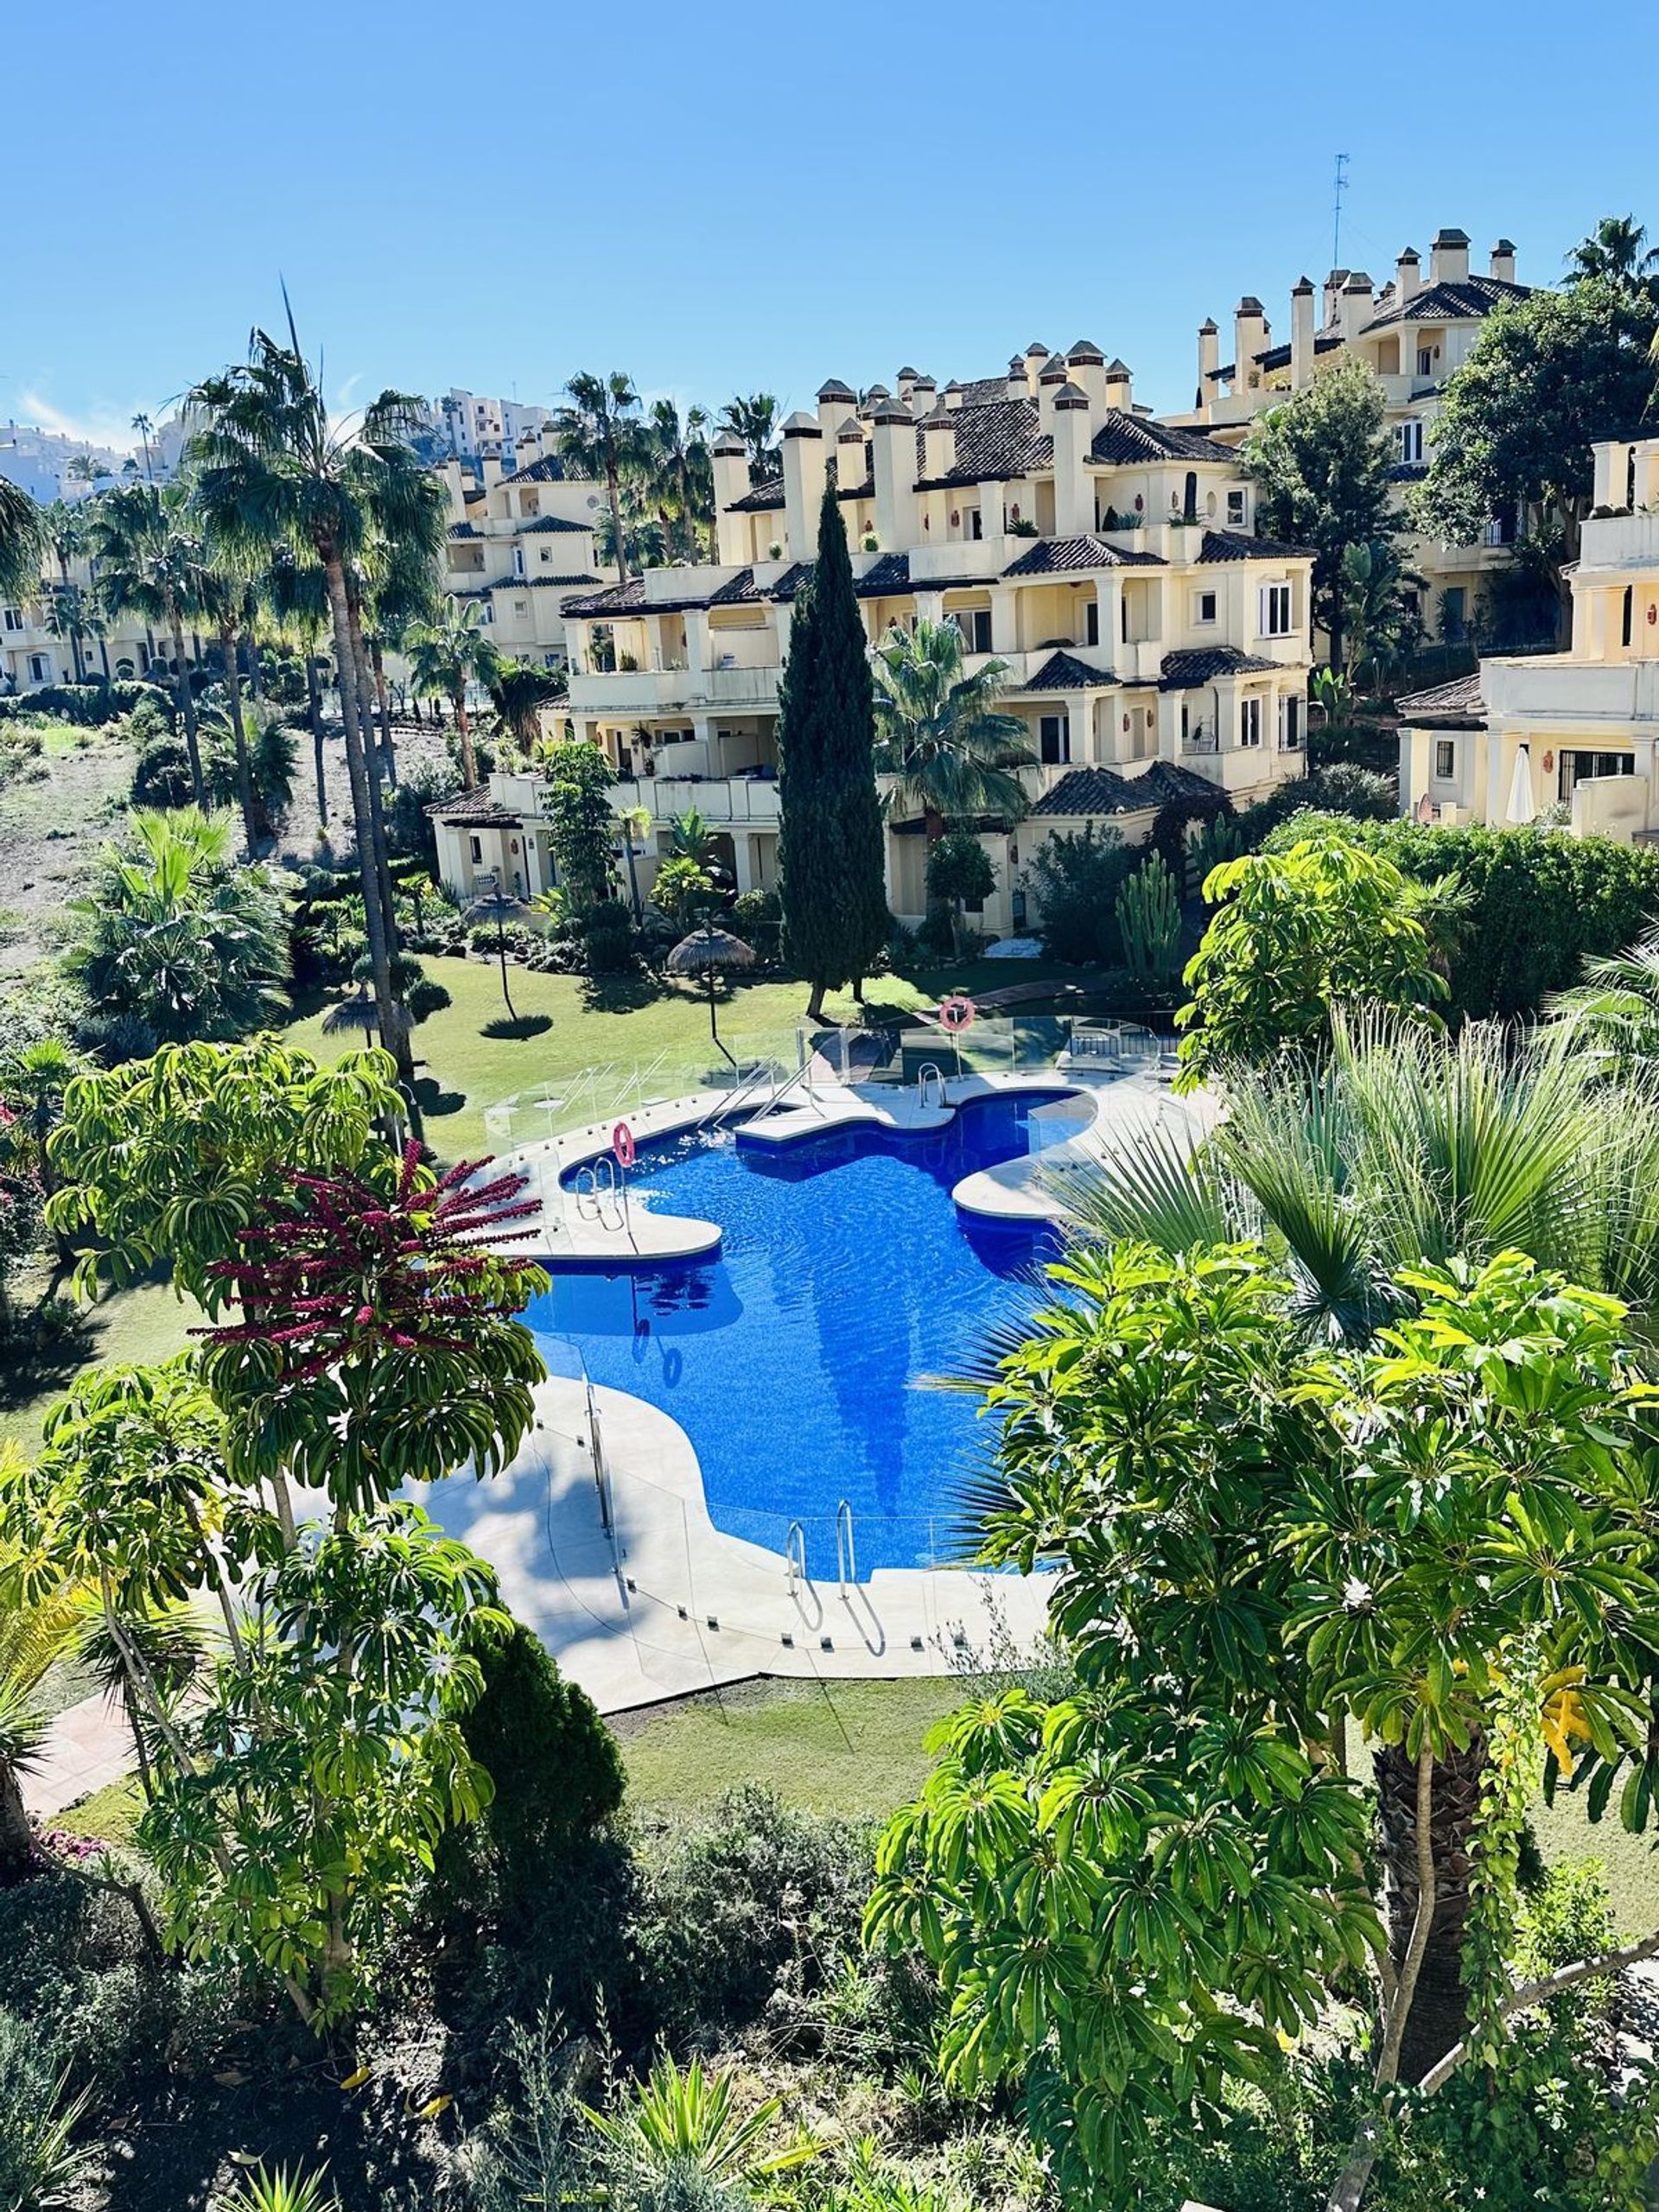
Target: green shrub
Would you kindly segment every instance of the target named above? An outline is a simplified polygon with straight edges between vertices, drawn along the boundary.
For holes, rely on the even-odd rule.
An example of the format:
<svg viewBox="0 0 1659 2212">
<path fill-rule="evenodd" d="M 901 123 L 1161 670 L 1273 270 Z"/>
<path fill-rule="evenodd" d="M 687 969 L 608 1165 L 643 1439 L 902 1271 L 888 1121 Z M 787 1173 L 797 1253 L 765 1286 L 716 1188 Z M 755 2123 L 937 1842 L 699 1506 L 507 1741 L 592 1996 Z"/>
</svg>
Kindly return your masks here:
<svg viewBox="0 0 1659 2212">
<path fill-rule="evenodd" d="M 10 2212 L 41 2212 L 68 2201 L 68 2193 L 97 2157 L 95 2146 L 72 2140 L 86 2102 L 85 2093 L 71 2097 L 49 2044 L 43 2045 L 35 2025 L 9 2012 L 0 2011 L 0 2204 Z"/>
<path fill-rule="evenodd" d="M 1140 862 L 1141 855 L 1126 848 L 1118 832 L 1089 824 L 1080 831 L 1057 834 L 1039 845 L 1024 869 L 1024 883 L 1036 910 L 1036 929 L 1050 957 L 1071 964 L 1113 964 L 1121 961 L 1121 946 L 1114 915 L 1119 891 Z"/>
<path fill-rule="evenodd" d="M 1381 823 L 1302 814 L 1274 830 L 1266 849 L 1282 849 L 1313 833 L 1339 836 L 1385 855 L 1409 876 L 1425 882 L 1455 873 L 1470 902 L 1448 963 L 1451 995 L 1446 1011 L 1454 1018 L 1534 1019 L 1548 994 L 1579 983 L 1586 958 L 1612 954 L 1633 942 L 1659 915 L 1659 851 L 1597 837 L 1579 838 L 1536 828 L 1436 827 L 1401 821 Z"/>
<path fill-rule="evenodd" d="M 738 894 L 726 918 L 726 927 L 766 957 L 776 957 L 779 946 L 782 922 L 782 904 L 775 890 L 753 890 Z"/>
<path fill-rule="evenodd" d="M 132 802 L 137 807 L 175 809 L 191 804 L 194 791 L 189 758 L 184 741 L 167 729 L 144 744 L 135 766 L 130 789 Z"/>
<path fill-rule="evenodd" d="M 134 711 L 144 701 L 164 706 L 166 696 L 158 686 L 143 681 L 124 680 L 105 684 L 102 681 L 44 686 L 0 702 L 0 721 L 36 712 L 83 728 L 101 727 Z"/>
<path fill-rule="evenodd" d="M 583 964 L 588 972 L 594 975 L 626 972 L 636 960 L 635 933 L 630 913 L 620 901 L 607 899 L 598 902 L 580 917 L 581 942 L 583 949 Z"/>
</svg>

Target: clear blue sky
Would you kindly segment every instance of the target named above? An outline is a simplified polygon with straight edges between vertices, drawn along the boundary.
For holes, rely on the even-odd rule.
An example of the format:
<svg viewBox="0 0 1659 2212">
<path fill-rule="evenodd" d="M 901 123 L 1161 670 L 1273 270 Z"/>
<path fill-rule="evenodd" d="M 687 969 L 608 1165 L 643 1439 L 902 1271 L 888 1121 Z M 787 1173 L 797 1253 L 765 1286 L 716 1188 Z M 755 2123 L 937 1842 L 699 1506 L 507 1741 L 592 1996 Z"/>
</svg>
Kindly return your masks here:
<svg viewBox="0 0 1659 2212">
<path fill-rule="evenodd" d="M 0 334 L 0 416 L 119 425 L 240 353 L 251 323 L 278 315 L 280 271 L 334 391 L 471 389 L 549 400 L 575 368 L 627 368 L 645 391 L 720 402 L 741 387 L 805 404 L 825 376 L 889 383 L 904 360 L 944 378 L 995 372 L 1032 338 L 1060 348 L 1084 334 L 1132 364 L 1139 399 L 1188 404 L 1198 321 L 1226 321 L 1242 290 L 1258 292 L 1283 335 L 1289 283 L 1330 265 L 1332 156 L 1351 156 L 1341 258 L 1382 280 L 1400 247 L 1458 224 L 1483 256 L 1500 232 L 1517 240 L 1523 282 L 1554 279 L 1566 249 L 1603 213 L 1633 210 L 1659 234 L 1659 176 L 1650 112 L 1651 15 L 1637 0 L 1580 11 L 1522 0 L 1388 9 L 1286 0 L 1278 7 L 1125 7 L 1098 0 L 931 0 L 902 9 L 691 0 L 502 7 L 286 0 L 279 6 L 69 0 L 34 10 L 9 50 L 0 157 L 9 219 Z"/>
</svg>

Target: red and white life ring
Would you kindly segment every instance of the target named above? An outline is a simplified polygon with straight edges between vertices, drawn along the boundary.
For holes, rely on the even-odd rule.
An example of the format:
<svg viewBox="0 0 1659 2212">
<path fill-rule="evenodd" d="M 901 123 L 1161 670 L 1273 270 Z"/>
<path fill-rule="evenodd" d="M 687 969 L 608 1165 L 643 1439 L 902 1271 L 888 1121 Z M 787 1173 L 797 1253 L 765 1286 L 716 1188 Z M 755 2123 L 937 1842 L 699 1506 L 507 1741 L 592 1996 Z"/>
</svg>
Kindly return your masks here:
<svg viewBox="0 0 1659 2212">
<path fill-rule="evenodd" d="M 942 1027 L 951 1033 L 960 1033 L 969 1027 L 976 1017 L 976 1008 L 972 999 L 959 994 L 946 997 L 939 1006 L 938 1018 Z"/>
<path fill-rule="evenodd" d="M 634 1161 L 637 1149 L 634 1138 L 629 1124 L 625 1121 L 619 1121 L 613 1131 L 612 1148 L 619 1163 L 624 1168 L 631 1166 Z"/>
</svg>

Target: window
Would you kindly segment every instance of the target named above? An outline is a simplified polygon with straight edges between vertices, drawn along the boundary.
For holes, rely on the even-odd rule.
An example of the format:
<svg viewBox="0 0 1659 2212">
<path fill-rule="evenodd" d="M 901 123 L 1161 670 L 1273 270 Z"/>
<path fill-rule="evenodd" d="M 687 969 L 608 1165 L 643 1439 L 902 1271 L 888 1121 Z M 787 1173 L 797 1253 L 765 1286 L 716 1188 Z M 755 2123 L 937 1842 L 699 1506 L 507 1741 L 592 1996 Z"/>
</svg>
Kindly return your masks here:
<svg viewBox="0 0 1659 2212">
<path fill-rule="evenodd" d="M 1068 718 L 1063 715 L 1041 716 L 1039 731 L 1039 756 L 1043 765 L 1067 765 L 1070 760 L 1069 730 Z"/>
<path fill-rule="evenodd" d="M 1240 529 L 1245 528 L 1247 518 L 1246 493 L 1243 488 L 1228 490 L 1227 496 L 1226 520 L 1229 528 Z"/>
<path fill-rule="evenodd" d="M 1577 783 L 1593 778 L 1630 777 L 1635 774 L 1635 757 L 1634 753 L 1563 750 L 1559 756 L 1558 790 L 1561 801 L 1569 799 Z"/>
<path fill-rule="evenodd" d="M 1120 599 L 1120 620 L 1122 641 L 1127 644 L 1129 640 L 1129 615 L 1127 592 Z"/>
<path fill-rule="evenodd" d="M 1085 605 L 1085 645 L 1095 646 L 1099 644 L 1099 605 L 1097 600 L 1090 600 Z"/>
<path fill-rule="evenodd" d="M 971 648 L 975 652 L 988 653 L 992 651 L 992 618 L 989 609 L 971 610 L 969 617 Z"/>
<path fill-rule="evenodd" d="M 1262 588 L 1260 601 L 1260 629 L 1262 635 L 1269 637 L 1288 636 L 1292 631 L 1292 589 L 1287 582 L 1266 585 Z"/>
<path fill-rule="evenodd" d="M 982 540 L 983 536 L 982 517 L 981 509 L 975 507 L 967 510 L 965 515 L 968 536 L 971 540 Z"/>
<path fill-rule="evenodd" d="M 1423 424 L 1421 419 L 1414 418 L 1402 422 L 1397 427 L 1400 462 L 1408 465 L 1421 463 L 1423 456 Z"/>
<path fill-rule="evenodd" d="M 1211 589 L 1196 594 L 1194 620 L 1198 625 L 1213 625 L 1217 620 L 1217 594 Z"/>
<path fill-rule="evenodd" d="M 1262 699 L 1260 694 L 1252 694 L 1240 699 L 1239 743 L 1242 748 L 1259 748 L 1262 740 Z"/>
<path fill-rule="evenodd" d="M 6 606 L 3 610 L 3 627 L 8 632 L 20 632 L 26 626 L 22 608 L 13 606 Z"/>
<path fill-rule="evenodd" d="M 1633 635 L 1633 586 L 1625 586 L 1623 594 L 1621 627 L 1621 644 L 1625 648 L 1631 646 Z"/>
<path fill-rule="evenodd" d="M 512 574 L 516 580 L 523 580 L 525 571 L 525 564 L 524 549 L 519 546 L 514 546 L 512 550 L 511 558 Z"/>
<path fill-rule="evenodd" d="M 1434 350 L 1432 346 L 1424 346 L 1418 348 L 1416 357 L 1417 374 L 1423 378 L 1432 377 L 1433 371 Z"/>
<path fill-rule="evenodd" d="M 1441 601 L 1441 639 L 1444 643 L 1460 643 L 1465 633 L 1465 614 L 1466 592 L 1464 587 L 1449 588 L 1443 593 Z"/>
<path fill-rule="evenodd" d="M 1450 739 L 1439 739 L 1435 741 L 1433 772 L 1436 779 L 1443 782 L 1456 780 L 1456 741 Z"/>
<path fill-rule="evenodd" d="M 470 856 L 474 865 L 482 861 L 483 851 L 481 839 L 476 836 L 469 836 Z"/>
<path fill-rule="evenodd" d="M 1301 746 L 1301 716 L 1302 702 L 1300 698 L 1291 696 L 1283 700 L 1281 712 L 1281 748 L 1287 751 L 1298 751 Z"/>
</svg>

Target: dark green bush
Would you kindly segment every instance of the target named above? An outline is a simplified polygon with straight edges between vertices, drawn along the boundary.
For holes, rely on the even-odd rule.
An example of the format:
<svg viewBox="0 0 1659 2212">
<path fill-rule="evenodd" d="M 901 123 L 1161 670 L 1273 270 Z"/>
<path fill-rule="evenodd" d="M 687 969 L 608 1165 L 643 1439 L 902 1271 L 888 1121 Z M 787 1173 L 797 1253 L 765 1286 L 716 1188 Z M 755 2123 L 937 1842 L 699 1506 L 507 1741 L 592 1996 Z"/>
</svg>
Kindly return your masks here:
<svg viewBox="0 0 1659 2212">
<path fill-rule="evenodd" d="M 1450 959 L 1450 1015 L 1456 1017 L 1535 1018 L 1548 994 L 1579 983 L 1586 958 L 1611 954 L 1632 943 L 1659 915 L 1659 851 L 1597 837 L 1579 838 L 1536 828 L 1435 827 L 1400 821 L 1360 823 L 1345 817 L 1302 813 L 1274 828 L 1267 848 L 1278 850 L 1309 834 L 1339 835 L 1384 854 L 1408 875 L 1424 882 L 1454 873 L 1471 900 Z"/>
<path fill-rule="evenodd" d="M 1117 831 L 1090 824 L 1080 831 L 1057 834 L 1039 845 L 1024 869 L 1024 883 L 1037 912 L 1036 929 L 1050 957 L 1072 964 L 1121 964 L 1122 950 L 1113 915 L 1118 890 L 1140 863 L 1141 853 L 1125 847 Z"/>
<path fill-rule="evenodd" d="M 143 681 L 124 680 L 105 684 L 102 681 L 45 686 L 0 701 L 0 721 L 27 713 L 40 713 L 82 728 L 101 727 L 133 711 L 142 701 L 154 702 L 170 717 L 170 701 L 159 686 Z"/>
<path fill-rule="evenodd" d="M 130 788 L 133 804 L 150 808 L 177 808 L 190 804 L 194 791 L 189 759 L 183 740 L 168 732 L 153 738 L 144 745 L 136 763 Z"/>
</svg>

